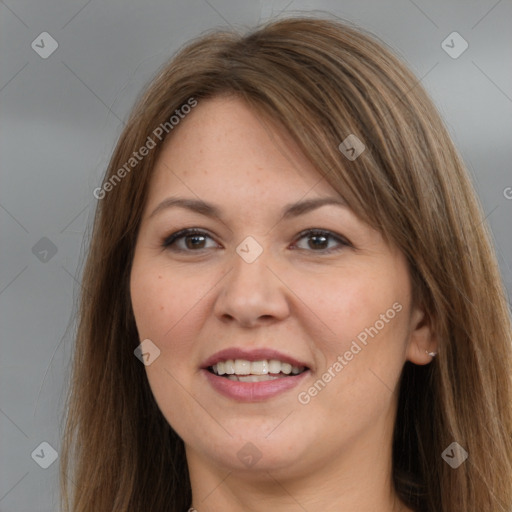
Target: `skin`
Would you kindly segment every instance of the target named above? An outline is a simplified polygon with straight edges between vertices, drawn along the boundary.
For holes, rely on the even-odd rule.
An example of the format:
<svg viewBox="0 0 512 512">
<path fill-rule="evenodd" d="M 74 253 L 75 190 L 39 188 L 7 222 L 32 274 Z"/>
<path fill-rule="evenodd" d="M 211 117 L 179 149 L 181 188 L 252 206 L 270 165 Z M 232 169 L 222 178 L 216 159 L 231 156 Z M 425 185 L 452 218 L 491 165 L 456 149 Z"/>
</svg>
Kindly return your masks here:
<svg viewBox="0 0 512 512">
<path fill-rule="evenodd" d="M 411 279 L 403 253 L 385 243 L 380 234 L 361 221 L 347 206 L 326 205 L 295 218 L 281 219 L 284 205 L 305 199 L 340 196 L 300 152 L 286 132 L 260 116 L 237 98 L 219 97 L 202 101 L 178 126 L 167 141 L 155 167 L 136 246 L 130 282 L 132 302 L 140 340 L 149 339 L 160 349 L 160 356 L 146 368 L 151 389 L 164 416 L 185 443 L 193 493 L 193 504 L 199 512 L 227 511 L 331 511 L 358 512 L 408 510 L 397 501 L 391 482 L 391 442 L 397 402 L 397 382 L 406 359 L 420 365 L 432 362 L 426 352 L 437 348 L 423 312 L 412 304 Z M 300 386 L 265 401 L 244 404 L 221 395 L 210 386 L 199 368 L 208 356 L 228 347 L 256 348 L 271 347 L 308 363 L 310 373 Z M 352 341 L 397 303 L 402 308 L 307 404 L 299 403 L 298 394 L 308 390 L 351 346 Z M 222 220 L 178 207 L 163 208 L 151 215 L 160 203 L 170 196 L 201 199 L 221 208 Z M 246 263 L 235 250 L 247 236 L 252 236 L 264 250 L 254 262 Z M 166 237 L 184 228 L 198 228 L 208 236 L 178 240 L 170 248 L 161 246 Z M 261 457 L 252 467 L 244 464 L 236 454 L 249 441 Z M 332 232 L 333 238 L 297 237 L 302 230 L 316 228 Z M 335 236 L 345 237 L 351 245 L 342 245 Z"/>
</svg>

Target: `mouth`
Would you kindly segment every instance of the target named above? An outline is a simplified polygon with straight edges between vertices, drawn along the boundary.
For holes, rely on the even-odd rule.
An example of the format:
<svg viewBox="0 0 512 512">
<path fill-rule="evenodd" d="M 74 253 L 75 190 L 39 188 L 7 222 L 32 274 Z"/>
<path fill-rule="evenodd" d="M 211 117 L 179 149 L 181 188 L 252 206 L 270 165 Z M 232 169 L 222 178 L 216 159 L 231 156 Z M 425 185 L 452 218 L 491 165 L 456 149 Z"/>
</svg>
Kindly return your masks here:
<svg viewBox="0 0 512 512">
<path fill-rule="evenodd" d="M 210 387 L 225 397 L 241 402 L 259 402 L 264 401 L 295 387 L 310 373 L 310 368 L 305 363 L 294 358 L 271 349 L 256 349 L 250 350 L 233 348 L 220 351 L 206 360 L 201 367 L 202 373 Z"/>
<path fill-rule="evenodd" d="M 261 382 L 299 375 L 309 369 L 305 366 L 298 366 L 276 359 L 264 359 L 255 361 L 251 361 L 244 359 L 229 359 L 222 360 L 213 365 L 209 366 L 207 370 L 214 375 L 226 378 L 232 381 L 245 382 Z"/>
</svg>

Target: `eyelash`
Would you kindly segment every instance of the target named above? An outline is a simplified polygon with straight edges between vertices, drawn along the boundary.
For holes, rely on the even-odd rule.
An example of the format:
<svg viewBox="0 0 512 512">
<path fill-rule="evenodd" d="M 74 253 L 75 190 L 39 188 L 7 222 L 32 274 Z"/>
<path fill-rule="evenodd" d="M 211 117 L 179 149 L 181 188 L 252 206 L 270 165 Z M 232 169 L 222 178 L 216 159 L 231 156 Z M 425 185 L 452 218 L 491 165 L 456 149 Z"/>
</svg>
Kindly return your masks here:
<svg viewBox="0 0 512 512">
<path fill-rule="evenodd" d="M 337 248 L 323 249 L 318 251 L 311 249 L 311 252 L 314 252 L 324 254 L 328 254 L 342 250 L 345 247 L 352 247 L 352 244 L 346 239 L 329 231 L 316 228 L 309 228 L 299 233 L 296 239 L 298 241 L 308 236 L 323 236 L 327 238 L 335 240 L 342 246 Z M 183 249 L 178 249 L 170 247 L 178 240 L 184 239 L 188 236 L 202 236 L 212 238 L 209 234 L 201 230 L 194 228 L 187 228 L 174 233 L 166 237 L 162 242 L 162 249 L 171 250 L 175 252 L 201 252 L 209 248 L 202 248 L 197 250 Z M 308 250 L 306 249 L 298 249 L 301 250 Z"/>
</svg>

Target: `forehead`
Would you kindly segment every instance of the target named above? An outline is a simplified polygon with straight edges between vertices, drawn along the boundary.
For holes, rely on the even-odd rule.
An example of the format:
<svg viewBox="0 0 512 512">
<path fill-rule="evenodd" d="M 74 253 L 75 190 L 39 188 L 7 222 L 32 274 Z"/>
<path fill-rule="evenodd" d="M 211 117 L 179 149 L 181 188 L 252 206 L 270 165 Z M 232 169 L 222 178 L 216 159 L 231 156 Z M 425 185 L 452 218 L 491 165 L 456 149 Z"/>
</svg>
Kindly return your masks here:
<svg viewBox="0 0 512 512">
<path fill-rule="evenodd" d="M 149 203 L 156 203 L 171 194 L 178 194 L 226 201 L 232 198 L 257 198 L 262 202 L 300 200 L 303 196 L 314 197 L 321 195 L 339 195 L 322 177 L 311 162 L 304 156 L 289 134 L 270 119 L 256 112 L 240 99 L 231 97 L 218 97 L 200 101 L 198 105 L 169 136 L 158 158 L 151 181 Z"/>
</svg>

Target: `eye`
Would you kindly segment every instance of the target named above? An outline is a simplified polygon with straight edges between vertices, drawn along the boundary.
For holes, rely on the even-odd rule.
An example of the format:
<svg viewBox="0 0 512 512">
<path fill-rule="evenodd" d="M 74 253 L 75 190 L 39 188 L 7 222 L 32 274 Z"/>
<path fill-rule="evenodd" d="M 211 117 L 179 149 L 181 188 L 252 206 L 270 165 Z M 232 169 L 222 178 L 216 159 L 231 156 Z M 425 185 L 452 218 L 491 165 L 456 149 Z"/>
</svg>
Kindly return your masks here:
<svg viewBox="0 0 512 512">
<path fill-rule="evenodd" d="M 162 248 L 178 252 L 198 252 L 206 249 L 218 247 L 209 234 L 198 229 L 190 228 L 181 230 L 166 237 L 162 242 Z M 306 248 L 296 241 L 293 247 L 302 250 L 313 250 L 313 252 L 319 252 L 328 253 L 340 250 L 351 245 L 346 239 L 329 231 L 318 229 L 309 229 L 301 232 L 297 237 L 297 241 L 306 240 L 307 246 Z M 213 245 L 207 246 L 208 239 L 212 241 Z"/>
<path fill-rule="evenodd" d="M 300 233 L 297 240 L 301 240 L 303 239 L 307 240 L 307 247 L 300 247 L 298 243 L 294 244 L 302 250 L 312 250 L 315 252 L 320 252 L 329 253 L 334 251 L 338 251 L 346 247 L 352 245 L 346 239 L 329 231 L 317 229 L 309 229 Z"/>
<path fill-rule="evenodd" d="M 183 229 L 166 237 L 162 243 L 163 248 L 176 251 L 197 251 L 210 248 L 206 246 L 207 239 L 213 240 L 207 233 L 197 229 Z M 217 247 L 216 243 L 213 247 Z"/>
</svg>

